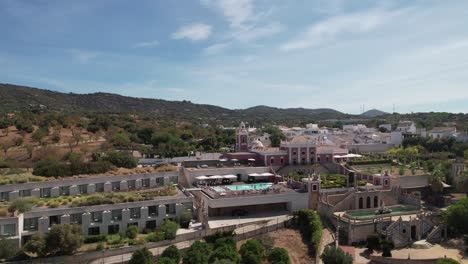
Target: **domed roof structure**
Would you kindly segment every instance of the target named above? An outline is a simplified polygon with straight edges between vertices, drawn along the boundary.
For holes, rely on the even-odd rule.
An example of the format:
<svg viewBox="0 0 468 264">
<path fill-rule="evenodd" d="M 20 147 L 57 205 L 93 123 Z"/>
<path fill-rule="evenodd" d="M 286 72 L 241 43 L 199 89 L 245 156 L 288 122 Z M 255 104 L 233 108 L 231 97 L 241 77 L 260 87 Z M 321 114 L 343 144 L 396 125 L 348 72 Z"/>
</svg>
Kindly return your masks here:
<svg viewBox="0 0 468 264">
<path fill-rule="evenodd" d="M 262 142 L 258 140 L 254 140 L 252 143 L 251 148 L 253 150 L 263 150 L 264 148 L 264 146 Z"/>
</svg>

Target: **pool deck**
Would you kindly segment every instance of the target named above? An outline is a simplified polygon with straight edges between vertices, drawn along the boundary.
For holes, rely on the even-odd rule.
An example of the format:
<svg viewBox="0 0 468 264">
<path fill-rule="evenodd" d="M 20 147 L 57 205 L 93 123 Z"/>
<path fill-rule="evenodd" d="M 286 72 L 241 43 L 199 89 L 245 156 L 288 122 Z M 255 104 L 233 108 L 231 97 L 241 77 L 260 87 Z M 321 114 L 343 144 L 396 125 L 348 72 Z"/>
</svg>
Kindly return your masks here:
<svg viewBox="0 0 468 264">
<path fill-rule="evenodd" d="M 296 192 L 296 191 L 288 187 L 284 184 L 273 184 L 269 188 L 249 190 L 230 190 L 226 188 L 222 193 L 217 187 L 221 188 L 224 186 L 245 185 L 256 184 L 271 184 L 271 183 L 260 182 L 258 183 L 238 183 L 231 185 L 223 185 L 208 187 L 203 187 L 201 188 L 204 193 L 211 198 L 214 199 L 230 198 L 242 196 L 248 196 L 269 195 L 273 195 L 285 193 L 290 192 Z"/>
</svg>

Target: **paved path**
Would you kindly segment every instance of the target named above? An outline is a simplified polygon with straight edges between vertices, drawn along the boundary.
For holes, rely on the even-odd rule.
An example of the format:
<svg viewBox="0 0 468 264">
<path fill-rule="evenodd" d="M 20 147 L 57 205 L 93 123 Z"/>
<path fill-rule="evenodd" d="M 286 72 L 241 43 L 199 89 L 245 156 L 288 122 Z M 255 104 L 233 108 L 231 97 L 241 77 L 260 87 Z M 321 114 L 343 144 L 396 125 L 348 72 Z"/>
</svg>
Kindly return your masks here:
<svg viewBox="0 0 468 264">
<path fill-rule="evenodd" d="M 334 244 L 335 240 L 334 239 L 334 235 L 330 229 L 325 227 L 322 231 L 322 237 L 321 242 L 320 251 L 318 255 L 319 256 L 321 255 L 325 247 L 331 244 Z M 319 263 L 323 263 L 321 259 L 319 257 Z"/>
</svg>

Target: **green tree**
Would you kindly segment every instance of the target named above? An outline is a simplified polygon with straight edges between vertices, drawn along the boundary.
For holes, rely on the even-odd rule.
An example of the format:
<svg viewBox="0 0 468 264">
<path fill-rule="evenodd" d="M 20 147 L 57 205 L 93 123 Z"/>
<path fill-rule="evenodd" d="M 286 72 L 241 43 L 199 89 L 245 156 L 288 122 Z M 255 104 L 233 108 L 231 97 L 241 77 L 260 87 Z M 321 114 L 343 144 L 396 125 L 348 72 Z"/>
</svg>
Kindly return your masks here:
<svg viewBox="0 0 468 264">
<path fill-rule="evenodd" d="M 180 226 L 175 222 L 170 220 L 165 220 L 163 224 L 159 227 L 159 230 L 165 234 L 165 239 L 170 240 L 175 238 L 176 236 L 177 230 L 178 230 Z"/>
<path fill-rule="evenodd" d="M 104 156 L 104 160 L 108 161 L 114 165 L 118 167 L 129 168 L 134 168 L 138 165 L 138 161 L 130 152 L 122 151 L 117 151 L 113 150 L 108 152 L 107 152 L 105 158 Z"/>
<path fill-rule="evenodd" d="M 449 258 L 442 258 L 440 259 L 435 263 L 438 264 L 459 264 L 461 263 L 453 259 Z"/>
<path fill-rule="evenodd" d="M 268 126 L 262 130 L 270 135 L 271 145 L 274 147 L 279 147 L 281 142 L 281 141 L 286 139 L 286 137 L 278 127 L 274 126 Z"/>
<path fill-rule="evenodd" d="M 24 251 L 36 254 L 39 256 L 43 256 L 47 255 L 46 244 L 45 238 L 45 234 L 41 233 L 36 233 L 31 236 L 31 238 L 24 244 L 23 249 Z"/>
<path fill-rule="evenodd" d="M 229 260 L 235 263 L 238 263 L 240 258 L 239 255 L 235 249 L 231 246 L 227 244 L 225 244 L 217 247 L 213 252 L 210 257 L 210 262 L 214 262 L 216 260 Z"/>
<path fill-rule="evenodd" d="M 183 259 L 183 264 L 208 264 L 208 261 L 212 252 L 212 247 L 208 244 L 204 242 L 196 241 L 195 241 L 186 253 Z"/>
<path fill-rule="evenodd" d="M 352 264 L 353 260 L 352 256 L 348 253 L 345 252 L 340 248 L 333 247 L 327 246 L 320 257 L 322 260 L 324 264 Z"/>
<path fill-rule="evenodd" d="M 241 257 L 240 263 L 243 264 L 260 264 L 261 262 L 261 258 L 253 252 L 247 251 Z"/>
<path fill-rule="evenodd" d="M 269 253 L 268 257 L 268 261 L 272 264 L 290 264 L 290 260 L 289 255 L 286 249 L 282 248 L 275 248 Z"/>
<path fill-rule="evenodd" d="M 366 242 L 368 250 L 372 252 L 375 250 L 380 249 L 380 239 L 378 234 L 373 234 L 368 236 Z"/>
<path fill-rule="evenodd" d="M 390 257 L 392 256 L 391 251 L 394 247 L 394 246 L 393 242 L 385 239 L 386 240 L 382 240 L 380 243 L 382 251 L 382 256 L 385 257 Z"/>
<path fill-rule="evenodd" d="M 176 262 L 172 259 L 166 257 L 162 257 L 162 259 L 161 257 L 157 263 L 158 264 L 178 264 L 178 262 Z"/>
<path fill-rule="evenodd" d="M 134 225 L 130 226 L 129 226 L 125 232 L 125 236 L 130 239 L 135 239 L 137 237 L 138 231 L 138 227 Z"/>
<path fill-rule="evenodd" d="M 54 225 L 50 228 L 50 232 L 46 236 L 46 246 L 47 252 L 53 255 L 58 254 L 72 254 L 81 246 L 83 242 L 82 231 L 81 226 L 77 225 L 65 224 L 61 224 L 57 225 Z"/>
<path fill-rule="evenodd" d="M 443 214 L 443 218 L 448 227 L 454 230 L 459 234 L 468 234 L 468 225 L 465 223 L 468 223 L 468 198 L 467 197 L 461 199 L 454 204 L 450 205 L 447 209 Z"/>
<path fill-rule="evenodd" d="M 129 147 L 131 143 L 129 138 L 127 134 L 123 133 L 117 133 L 111 138 L 110 142 L 116 147 L 128 148 Z"/>
<path fill-rule="evenodd" d="M 127 263 L 130 264 L 153 264 L 154 262 L 152 253 L 145 247 L 142 248 L 137 250 L 133 253 L 129 262 Z"/>
<path fill-rule="evenodd" d="M 168 247 L 162 252 L 161 257 L 164 258 L 168 258 L 174 261 L 175 263 L 179 263 L 181 257 L 179 251 L 175 245 L 171 245 Z"/>
<path fill-rule="evenodd" d="M 18 251 L 15 245 L 14 241 L 4 238 L 0 238 L 0 259 L 8 259 L 12 258 L 17 255 Z"/>
<path fill-rule="evenodd" d="M 261 243 L 254 239 L 250 239 L 240 247 L 239 253 L 243 256 L 247 254 L 247 252 L 250 252 L 256 255 L 261 259 L 264 255 L 265 253 L 265 249 Z"/>
</svg>

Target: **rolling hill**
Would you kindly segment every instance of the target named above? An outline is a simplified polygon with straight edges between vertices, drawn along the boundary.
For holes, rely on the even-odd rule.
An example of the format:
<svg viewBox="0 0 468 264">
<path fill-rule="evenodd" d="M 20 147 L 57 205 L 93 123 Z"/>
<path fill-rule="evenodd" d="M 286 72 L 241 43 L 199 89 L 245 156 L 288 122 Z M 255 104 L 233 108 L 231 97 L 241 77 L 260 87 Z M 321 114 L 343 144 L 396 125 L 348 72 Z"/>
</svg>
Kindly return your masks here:
<svg viewBox="0 0 468 264">
<path fill-rule="evenodd" d="M 233 110 L 217 106 L 205 104 L 196 104 L 189 101 L 170 101 L 158 99 L 138 98 L 106 93 L 79 94 L 71 93 L 62 93 L 48 90 L 8 84 L 0 84 L 0 112 L 7 112 L 31 109 L 36 108 L 54 111 L 69 112 L 126 113 L 149 114 L 156 115 L 162 117 L 170 117 L 178 119 L 197 119 L 207 121 L 211 120 L 234 121 L 242 120 L 254 123 L 267 121 L 274 122 L 320 120 L 334 118 L 346 118 L 351 116 L 332 109 L 321 108 L 317 109 L 295 108 L 289 108 L 285 109 L 266 106 L 257 106 L 245 109 L 239 109 Z"/>
</svg>

